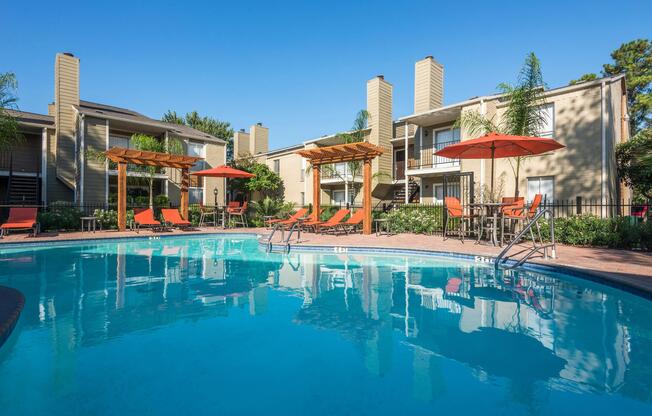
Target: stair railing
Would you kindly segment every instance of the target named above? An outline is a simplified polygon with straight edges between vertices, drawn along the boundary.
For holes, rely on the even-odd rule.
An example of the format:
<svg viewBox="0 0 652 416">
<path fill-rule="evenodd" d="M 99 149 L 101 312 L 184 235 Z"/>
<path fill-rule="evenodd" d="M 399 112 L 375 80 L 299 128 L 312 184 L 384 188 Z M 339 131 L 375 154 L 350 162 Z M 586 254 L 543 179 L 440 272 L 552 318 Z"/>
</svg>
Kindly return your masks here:
<svg viewBox="0 0 652 416">
<path fill-rule="evenodd" d="M 527 261 L 530 257 L 536 253 L 542 252 L 545 260 L 549 258 L 547 249 L 551 249 L 550 257 L 553 259 L 557 258 L 555 236 L 554 214 L 551 208 L 545 208 L 537 213 L 513 239 L 509 243 L 494 260 L 494 266 L 497 268 L 511 257 L 506 254 L 529 232 L 532 238 L 533 246 L 525 256 L 524 256 L 513 265 L 507 268 L 512 269 L 519 267 Z M 550 217 L 550 244 L 544 244 L 540 229 L 539 221 L 547 213 Z M 537 240 L 534 234 L 533 227 L 536 227 L 540 244 L 537 246 Z"/>
</svg>

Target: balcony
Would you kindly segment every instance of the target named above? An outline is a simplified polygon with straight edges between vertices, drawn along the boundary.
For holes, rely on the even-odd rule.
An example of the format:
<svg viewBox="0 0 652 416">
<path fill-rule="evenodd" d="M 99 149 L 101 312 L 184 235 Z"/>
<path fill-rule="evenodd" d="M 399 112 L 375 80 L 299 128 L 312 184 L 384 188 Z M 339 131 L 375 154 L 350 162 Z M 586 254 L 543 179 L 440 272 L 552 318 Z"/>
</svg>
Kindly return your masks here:
<svg viewBox="0 0 652 416">
<path fill-rule="evenodd" d="M 436 152 L 448 146 L 460 142 L 457 140 L 451 141 L 437 143 L 434 147 L 425 147 L 420 149 L 415 149 L 415 153 L 418 157 L 408 159 L 408 170 L 435 169 L 442 169 L 459 167 L 459 159 L 451 159 L 435 155 Z"/>
<path fill-rule="evenodd" d="M 362 181 L 362 173 L 361 169 L 357 169 L 357 170 L 353 176 L 349 171 L 347 163 L 339 163 L 334 165 L 327 165 L 323 166 L 321 170 L 321 174 L 320 178 L 322 183 L 340 183 L 356 181 Z"/>
</svg>

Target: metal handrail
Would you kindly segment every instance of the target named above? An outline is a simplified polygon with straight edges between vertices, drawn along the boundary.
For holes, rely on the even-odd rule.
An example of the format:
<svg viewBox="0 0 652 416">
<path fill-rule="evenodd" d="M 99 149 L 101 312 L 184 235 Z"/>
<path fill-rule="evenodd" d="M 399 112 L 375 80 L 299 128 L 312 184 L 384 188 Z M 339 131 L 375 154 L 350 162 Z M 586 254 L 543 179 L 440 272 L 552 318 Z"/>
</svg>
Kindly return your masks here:
<svg viewBox="0 0 652 416">
<path fill-rule="evenodd" d="M 294 222 L 288 234 L 287 238 L 284 238 L 285 231 L 281 224 L 275 224 L 274 228 L 268 237 L 266 245 L 266 251 L 271 253 L 273 246 L 272 239 L 277 230 L 280 229 L 282 233 L 281 240 L 284 244 L 285 248 L 284 250 L 286 253 L 290 251 L 290 241 L 291 237 L 295 230 L 297 231 L 297 239 L 300 239 L 301 233 L 301 225 L 304 220 L 298 220 Z"/>
<path fill-rule="evenodd" d="M 509 243 L 494 260 L 494 264 L 495 268 L 499 268 L 500 264 L 505 262 L 510 258 L 506 255 L 512 247 L 520 241 L 525 235 L 529 231 L 532 237 L 533 243 L 532 249 L 522 258 L 509 268 L 515 268 L 520 266 L 534 254 L 542 250 L 544 254 L 544 258 L 548 259 L 548 248 L 551 248 L 551 258 L 557 259 L 554 226 L 554 212 L 549 208 L 545 208 L 537 213 L 515 237 Z M 550 236 L 551 240 L 550 244 L 543 244 L 543 240 L 541 236 L 538 220 L 546 214 L 550 214 Z M 541 245 L 537 246 L 536 238 L 532 229 L 535 225 L 537 227 L 537 231 Z"/>
</svg>

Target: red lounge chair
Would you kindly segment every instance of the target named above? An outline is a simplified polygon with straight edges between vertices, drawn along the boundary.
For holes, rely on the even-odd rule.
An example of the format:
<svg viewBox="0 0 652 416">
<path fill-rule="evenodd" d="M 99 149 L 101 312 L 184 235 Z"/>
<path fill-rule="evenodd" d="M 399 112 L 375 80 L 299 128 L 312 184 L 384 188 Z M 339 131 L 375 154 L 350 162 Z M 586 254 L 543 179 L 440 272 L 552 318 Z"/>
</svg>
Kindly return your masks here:
<svg viewBox="0 0 652 416">
<path fill-rule="evenodd" d="M 191 226 L 191 222 L 183 219 L 180 215 L 178 209 L 163 209 L 161 210 L 163 217 L 164 223 L 169 226 L 176 227 L 180 229 L 187 229 Z"/>
<path fill-rule="evenodd" d="M 291 215 L 286 219 L 272 219 L 265 221 L 266 226 L 271 226 L 279 222 L 291 220 L 295 221 L 303 217 L 308 213 L 308 209 L 306 208 L 301 208 Z"/>
<path fill-rule="evenodd" d="M 350 217 L 347 221 L 342 222 L 331 228 L 334 232 L 342 231 L 347 234 L 355 231 L 357 227 L 363 223 L 364 219 L 364 209 L 359 209 L 354 213 Z"/>
<path fill-rule="evenodd" d="M 329 219 L 323 222 L 321 221 L 309 221 L 302 223 L 303 227 L 308 228 L 312 228 L 315 232 L 319 232 L 324 229 L 329 229 L 338 226 L 342 221 L 351 211 L 347 209 L 340 209 Z"/>
<path fill-rule="evenodd" d="M 8 221 L 0 226 L 0 238 L 5 235 L 11 230 L 32 230 L 33 235 L 36 236 L 39 231 L 39 225 L 37 222 L 37 208 L 10 208 Z"/>
<path fill-rule="evenodd" d="M 159 231 L 163 229 L 161 222 L 157 221 L 154 217 L 154 211 L 150 208 L 146 209 L 136 209 L 135 212 L 134 219 L 135 229 L 138 233 L 141 227 L 146 228 L 150 228 L 154 231 Z"/>
</svg>

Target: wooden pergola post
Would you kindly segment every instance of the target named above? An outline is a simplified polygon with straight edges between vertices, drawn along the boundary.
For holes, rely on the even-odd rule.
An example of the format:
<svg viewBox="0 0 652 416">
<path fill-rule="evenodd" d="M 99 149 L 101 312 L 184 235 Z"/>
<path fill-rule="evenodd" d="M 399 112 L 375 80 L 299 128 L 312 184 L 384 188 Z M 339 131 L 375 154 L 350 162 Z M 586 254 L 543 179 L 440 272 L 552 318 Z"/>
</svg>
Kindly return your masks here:
<svg viewBox="0 0 652 416">
<path fill-rule="evenodd" d="M 118 224 L 118 231 L 126 231 L 126 198 L 127 166 L 127 162 L 118 162 L 118 176 L 117 180 L 118 186 L 118 200 L 117 204 Z"/>
<path fill-rule="evenodd" d="M 181 215 L 184 220 L 188 220 L 189 199 L 188 195 L 189 179 L 189 168 L 181 168 L 181 180 L 180 195 Z"/>
<path fill-rule="evenodd" d="M 312 170 L 313 184 L 313 212 L 319 213 L 321 208 L 320 207 L 321 194 L 320 179 L 320 169 L 319 165 L 313 164 Z M 319 220 L 318 213 L 315 219 Z"/>
<path fill-rule="evenodd" d="M 363 234 L 367 235 L 371 234 L 372 230 L 372 210 L 371 189 L 372 185 L 371 180 L 371 159 L 365 159 L 363 169 L 363 210 L 364 214 L 363 227 Z"/>
<path fill-rule="evenodd" d="M 118 230 L 123 232 L 126 228 L 127 167 L 128 164 L 162 167 L 181 169 L 182 174 L 181 189 L 181 214 L 184 219 L 188 219 L 188 207 L 189 201 L 188 194 L 189 180 L 190 182 L 189 169 L 198 161 L 203 159 L 199 157 L 146 151 L 118 147 L 114 147 L 103 153 L 110 161 L 118 164 L 118 201 L 117 205 L 118 221 Z"/>
<path fill-rule="evenodd" d="M 372 179 L 372 160 L 384 153 L 384 149 L 368 142 L 356 142 L 331 146 L 314 148 L 297 151 L 296 153 L 309 160 L 313 167 L 313 212 L 319 212 L 320 206 L 321 183 L 320 182 L 320 165 L 356 161 L 363 161 L 364 164 L 363 169 L 363 234 L 371 234 L 372 230 L 372 201 L 371 197 Z"/>
</svg>

